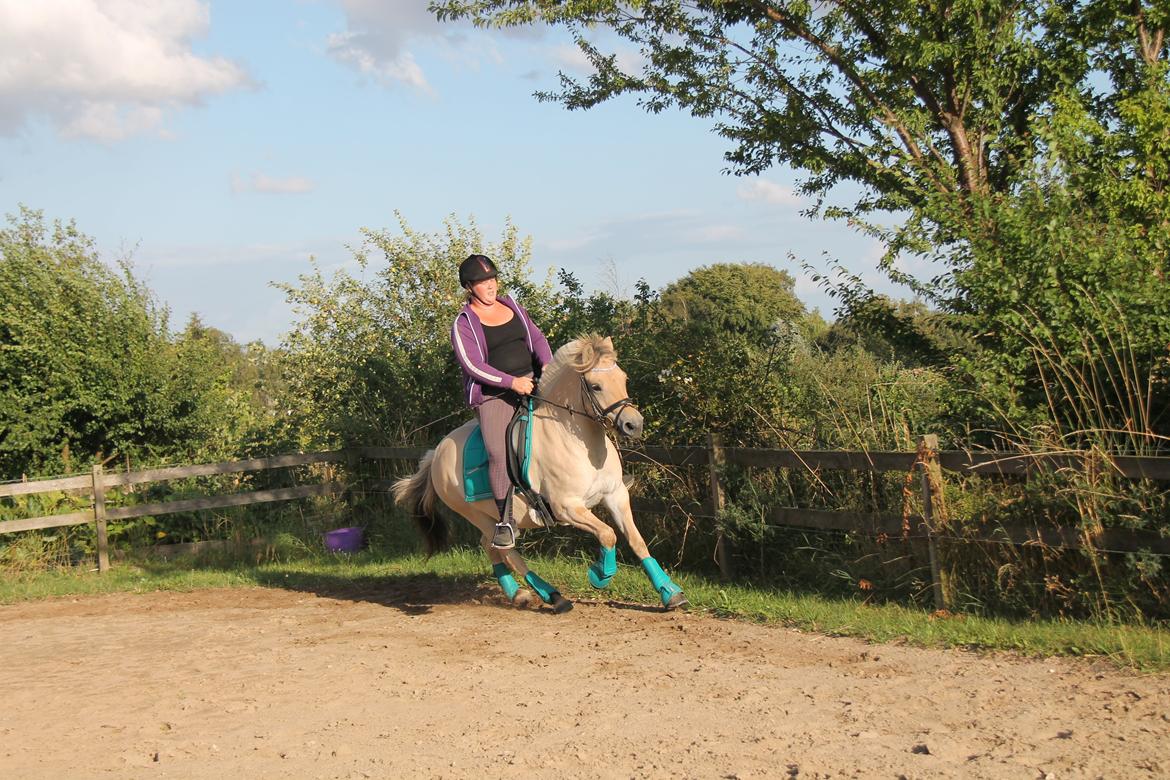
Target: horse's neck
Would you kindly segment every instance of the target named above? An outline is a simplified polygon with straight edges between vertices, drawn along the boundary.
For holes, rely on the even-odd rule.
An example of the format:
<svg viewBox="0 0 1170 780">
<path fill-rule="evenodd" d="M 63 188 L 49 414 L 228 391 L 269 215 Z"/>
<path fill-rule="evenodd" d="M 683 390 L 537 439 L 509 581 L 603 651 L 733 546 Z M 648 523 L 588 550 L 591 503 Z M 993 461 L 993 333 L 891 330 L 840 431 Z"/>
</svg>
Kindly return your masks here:
<svg viewBox="0 0 1170 780">
<path fill-rule="evenodd" d="M 541 405 L 538 419 L 551 426 L 555 426 L 572 437 L 577 438 L 587 447 L 592 447 L 604 442 L 605 434 L 603 427 L 590 415 L 580 388 L 580 376 L 574 372 L 567 372 L 557 381 L 557 386 L 551 389 L 543 397 L 551 403 Z"/>
<path fill-rule="evenodd" d="M 533 479 L 541 484 L 537 490 L 561 492 L 558 500 L 566 501 L 573 497 L 564 491 L 579 490 L 590 490 L 595 483 L 599 474 L 621 468 L 613 460 L 614 453 L 602 426 L 584 411 L 579 375 L 574 372 L 558 380 L 556 388 L 542 388 L 546 399 L 553 403 L 539 405 L 535 418 L 534 448 L 539 448 L 539 457 L 535 458 Z"/>
</svg>

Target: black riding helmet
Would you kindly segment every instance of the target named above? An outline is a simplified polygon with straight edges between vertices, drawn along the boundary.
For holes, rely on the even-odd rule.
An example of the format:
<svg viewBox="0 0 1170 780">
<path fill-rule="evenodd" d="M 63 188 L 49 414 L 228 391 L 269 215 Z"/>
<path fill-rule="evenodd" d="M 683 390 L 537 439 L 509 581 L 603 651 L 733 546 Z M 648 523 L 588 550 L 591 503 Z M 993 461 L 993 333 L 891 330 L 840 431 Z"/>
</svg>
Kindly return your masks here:
<svg viewBox="0 0 1170 780">
<path fill-rule="evenodd" d="M 459 279 L 461 287 L 467 288 L 470 284 L 481 281 L 498 277 L 498 269 L 492 260 L 484 254 L 471 254 L 466 260 L 462 262 L 459 268 Z"/>
</svg>

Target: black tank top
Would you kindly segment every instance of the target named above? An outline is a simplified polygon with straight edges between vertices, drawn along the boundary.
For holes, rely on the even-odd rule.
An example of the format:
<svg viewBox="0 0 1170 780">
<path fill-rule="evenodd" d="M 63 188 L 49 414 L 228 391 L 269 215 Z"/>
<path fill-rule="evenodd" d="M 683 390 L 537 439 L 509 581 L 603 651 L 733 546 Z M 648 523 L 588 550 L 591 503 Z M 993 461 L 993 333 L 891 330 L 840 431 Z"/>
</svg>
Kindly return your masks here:
<svg viewBox="0 0 1170 780">
<path fill-rule="evenodd" d="M 515 376 L 523 376 L 533 373 L 532 355 L 527 345 L 525 329 L 519 316 L 514 314 L 511 320 L 503 324 L 495 326 L 483 325 L 486 340 L 488 364 L 499 371 Z M 485 391 L 493 389 L 485 386 Z"/>
</svg>

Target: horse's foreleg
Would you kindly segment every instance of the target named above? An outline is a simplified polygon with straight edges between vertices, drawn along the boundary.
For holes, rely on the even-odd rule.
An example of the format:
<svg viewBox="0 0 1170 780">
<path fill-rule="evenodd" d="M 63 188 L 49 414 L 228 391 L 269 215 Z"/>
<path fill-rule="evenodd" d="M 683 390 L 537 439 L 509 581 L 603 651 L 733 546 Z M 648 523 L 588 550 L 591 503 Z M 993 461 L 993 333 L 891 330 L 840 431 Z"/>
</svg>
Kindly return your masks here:
<svg viewBox="0 0 1170 780">
<path fill-rule="evenodd" d="M 616 554 L 616 535 L 613 529 L 594 515 L 588 508 L 582 504 L 561 507 L 560 515 L 566 519 L 571 525 L 588 531 L 597 537 L 600 544 L 599 558 L 588 569 L 588 578 L 592 586 L 599 589 L 608 587 L 617 571 Z"/>
<path fill-rule="evenodd" d="M 634 520 L 627 489 L 623 485 L 619 490 L 604 497 L 604 502 L 615 522 L 625 537 L 631 549 L 639 559 L 643 570 L 660 596 L 663 606 L 668 610 L 677 608 L 688 603 L 682 589 L 675 584 L 652 556 Z"/>
</svg>

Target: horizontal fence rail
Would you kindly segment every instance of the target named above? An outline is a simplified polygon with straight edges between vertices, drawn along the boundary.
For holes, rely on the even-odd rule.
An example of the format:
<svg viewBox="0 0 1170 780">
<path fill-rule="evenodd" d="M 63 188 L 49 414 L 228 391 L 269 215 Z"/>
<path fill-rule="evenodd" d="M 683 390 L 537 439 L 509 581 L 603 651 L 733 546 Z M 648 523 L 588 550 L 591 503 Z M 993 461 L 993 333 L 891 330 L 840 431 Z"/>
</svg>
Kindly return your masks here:
<svg viewBox="0 0 1170 780">
<path fill-rule="evenodd" d="M 925 518 L 917 514 L 908 515 L 853 512 L 792 507 L 771 507 L 764 518 L 768 525 L 800 529 L 849 532 L 877 537 L 924 539 L 928 536 L 920 530 Z M 994 525 L 983 530 L 981 536 L 951 536 L 935 533 L 934 537 L 966 541 L 1016 544 L 1021 546 L 1038 545 L 1056 548 L 1077 549 L 1089 546 L 1083 531 L 1078 529 L 1015 525 Z M 1108 552 L 1138 552 L 1144 550 L 1170 555 L 1170 539 L 1153 532 L 1121 529 L 1105 529 L 1092 533 L 1091 547 Z M 671 502 L 633 497 L 630 506 L 637 511 L 663 514 L 678 511 L 697 517 L 716 519 L 709 503 L 692 501 Z M 911 529 L 910 534 L 903 534 L 906 527 Z"/>
<path fill-rule="evenodd" d="M 54 479 L 0 484 L 0 498 L 34 494 L 41 494 L 62 491 L 73 491 L 77 490 L 88 491 L 92 489 L 92 476 L 85 476 L 67 477 Z"/>
<path fill-rule="evenodd" d="M 343 450 L 314 453 L 286 455 L 257 459 L 178 467 L 171 467 L 119 474 L 112 473 L 106 475 L 104 483 L 108 486 L 138 484 L 231 473 L 239 473 L 330 462 L 339 462 L 345 459 L 347 453 Z"/>
<path fill-rule="evenodd" d="M 624 462 L 709 468 L 711 492 L 707 501 L 667 502 L 636 498 L 632 502 L 635 511 L 666 513 L 679 511 L 717 521 L 724 501 L 717 468 L 724 463 L 750 467 L 799 469 L 811 472 L 841 470 L 908 473 L 922 468 L 922 493 L 926 516 L 857 513 L 792 507 L 771 507 L 765 518 L 770 525 L 891 537 L 926 538 L 932 545 L 940 536 L 929 515 L 931 489 L 922 452 L 806 451 L 721 446 L 717 436 L 709 437 L 708 446 L 670 447 L 648 446 L 621 450 Z M 106 569 L 106 521 L 251 505 L 344 493 L 350 486 L 332 480 L 294 487 L 207 496 L 106 509 L 106 492 L 111 488 L 225 474 L 253 472 L 326 463 L 351 463 L 362 460 L 418 460 L 430 449 L 416 446 L 362 446 L 338 450 L 116 473 L 94 466 L 93 474 L 0 484 L 0 499 L 59 492 L 73 492 L 91 496 L 94 502 L 89 510 L 0 522 L 0 534 L 94 523 L 98 529 L 99 569 Z M 1170 457 L 1108 456 L 1092 453 L 1046 453 L 938 451 L 930 450 L 930 462 L 936 467 L 962 475 L 1010 476 L 1031 474 L 1041 470 L 1088 469 L 1132 479 L 1170 481 Z M 987 537 L 951 536 L 955 539 L 1079 549 L 1091 541 L 1081 529 L 995 526 L 986 530 Z M 1147 532 L 1107 529 L 1091 534 L 1092 547 L 1105 551 L 1170 553 L 1170 538 Z M 721 530 L 717 530 L 717 556 L 723 573 L 730 574 Z M 390 489 L 391 480 L 367 480 L 366 487 L 378 491 Z"/>
<path fill-rule="evenodd" d="M 106 511 L 106 517 L 111 520 L 128 519 L 140 517 L 242 506 L 339 493 L 345 489 L 343 483 L 325 483 L 319 484 L 225 495 L 130 506 Z"/>
<path fill-rule="evenodd" d="M 997 476 L 1030 474 L 1042 469 L 1079 469 L 1091 462 L 1099 463 L 1102 471 L 1111 471 L 1125 478 L 1170 481 L 1170 457 L 1110 456 L 1097 456 L 1081 453 L 1042 454 L 998 452 L 976 453 L 961 451 L 943 451 L 938 453 L 939 464 L 946 470 L 962 474 Z M 725 447 L 722 451 L 725 462 L 744 466 L 807 469 L 812 470 L 852 470 L 878 472 L 908 472 L 916 462 L 917 453 L 873 451 L 847 451 L 819 450 L 801 451 L 777 449 Z M 630 463 L 651 463 L 665 465 L 707 465 L 709 461 L 709 448 L 696 446 L 671 448 L 649 446 L 622 451 L 623 460 Z"/>
<path fill-rule="evenodd" d="M 292 487 L 207 496 L 111 508 L 105 507 L 106 491 L 111 488 L 215 475 L 252 472 L 316 464 L 342 462 L 355 456 L 351 450 L 325 451 L 205 464 L 159 468 L 121 473 L 105 473 L 101 466 L 94 466 L 92 475 L 13 483 L 0 485 L 0 498 L 70 491 L 88 493 L 93 499 L 91 510 L 27 518 L 0 522 L 0 534 L 72 526 L 92 523 L 96 524 L 99 571 L 108 570 L 107 522 L 141 517 L 236 507 L 342 493 L 347 487 L 342 483 L 333 481 Z"/>
</svg>

